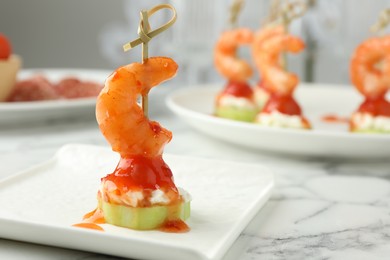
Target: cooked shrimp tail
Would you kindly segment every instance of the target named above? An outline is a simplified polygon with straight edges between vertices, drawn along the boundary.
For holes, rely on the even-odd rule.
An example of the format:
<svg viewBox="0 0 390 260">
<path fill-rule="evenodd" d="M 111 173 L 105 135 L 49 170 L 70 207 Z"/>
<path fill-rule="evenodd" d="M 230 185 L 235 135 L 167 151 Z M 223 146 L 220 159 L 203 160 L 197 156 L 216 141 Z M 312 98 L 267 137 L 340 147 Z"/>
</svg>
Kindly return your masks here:
<svg viewBox="0 0 390 260">
<path fill-rule="evenodd" d="M 172 59 L 164 57 L 153 57 L 142 63 L 134 63 L 118 68 L 106 81 L 105 86 L 98 97 L 96 107 L 96 117 L 101 131 L 107 140 L 111 145 L 113 150 L 119 153 L 124 158 L 135 155 L 142 155 L 148 157 L 152 157 L 161 155 L 164 147 L 171 139 L 172 135 L 170 131 L 160 126 L 158 122 L 148 120 L 145 116 L 140 106 L 137 102 L 138 96 L 147 94 L 151 88 L 175 76 L 178 66 Z"/>
<path fill-rule="evenodd" d="M 364 96 L 369 99 L 383 98 L 390 87 L 390 36 L 385 36 L 381 37 L 372 38 L 359 45 L 353 55 L 350 68 L 351 81 Z"/>
<path fill-rule="evenodd" d="M 294 74 L 286 71 L 281 64 L 281 54 L 284 52 L 297 53 L 304 49 L 305 45 L 301 39 L 286 33 L 283 27 L 269 27 L 258 32 L 255 35 L 252 47 L 252 53 L 257 67 L 262 76 L 263 79 L 267 84 L 272 92 L 279 95 L 291 95 L 299 81 L 298 77 Z"/>
<path fill-rule="evenodd" d="M 242 45 L 249 45 L 253 40 L 253 33 L 250 29 L 241 28 L 224 32 L 220 37 L 215 47 L 214 58 L 214 62 L 218 72 L 228 79 L 232 81 L 241 82 L 245 81 L 252 76 L 253 71 L 249 63 L 244 60 L 237 57 L 237 49 Z"/>
</svg>

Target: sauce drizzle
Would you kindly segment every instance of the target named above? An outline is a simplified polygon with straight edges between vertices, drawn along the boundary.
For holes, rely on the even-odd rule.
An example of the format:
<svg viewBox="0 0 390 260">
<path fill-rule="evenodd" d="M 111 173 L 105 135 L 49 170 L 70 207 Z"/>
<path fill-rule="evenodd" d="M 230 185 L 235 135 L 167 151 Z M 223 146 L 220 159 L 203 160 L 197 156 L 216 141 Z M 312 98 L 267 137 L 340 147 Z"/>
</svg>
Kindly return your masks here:
<svg viewBox="0 0 390 260">
<path fill-rule="evenodd" d="M 84 222 L 82 223 L 78 223 L 71 226 L 77 227 L 91 229 L 100 231 L 104 231 L 104 229 L 100 226 L 94 223 L 88 223 Z"/>
<path fill-rule="evenodd" d="M 173 176 L 171 171 L 167 164 L 164 161 L 161 155 L 154 157 L 145 157 L 141 155 L 134 155 L 131 157 L 125 158 L 121 158 L 117 167 L 113 173 L 101 179 L 106 181 L 108 180 L 114 182 L 120 191 L 121 190 L 148 189 L 164 188 L 171 189 L 177 192 L 177 189 L 173 181 Z"/>
<path fill-rule="evenodd" d="M 100 209 L 96 208 L 96 209 L 90 212 L 89 212 L 83 216 L 83 222 L 72 225 L 72 226 L 77 227 L 91 229 L 100 231 L 104 231 L 104 229 L 100 226 L 97 224 L 105 224 L 106 222 L 103 215 L 102 211 Z"/>
<path fill-rule="evenodd" d="M 97 208 L 96 209 L 88 213 L 83 216 L 83 220 L 86 222 L 98 224 L 102 224 L 106 223 L 104 217 L 104 216 L 101 210 Z"/>
<path fill-rule="evenodd" d="M 349 118 L 347 117 L 342 117 L 335 114 L 328 114 L 321 117 L 321 120 L 327 123 L 349 123 Z"/>
<path fill-rule="evenodd" d="M 159 229 L 160 231 L 170 233 L 185 233 L 189 231 L 190 229 L 188 225 L 183 221 L 179 219 L 174 219 L 176 220 L 169 220 L 164 223 Z"/>
</svg>

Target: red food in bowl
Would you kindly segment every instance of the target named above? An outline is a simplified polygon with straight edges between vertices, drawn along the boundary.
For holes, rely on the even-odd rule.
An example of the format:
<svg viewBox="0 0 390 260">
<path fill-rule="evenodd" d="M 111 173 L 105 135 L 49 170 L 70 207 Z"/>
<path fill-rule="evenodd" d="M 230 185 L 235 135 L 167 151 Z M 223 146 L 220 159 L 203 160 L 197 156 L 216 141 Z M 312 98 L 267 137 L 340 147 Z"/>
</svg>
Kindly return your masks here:
<svg viewBox="0 0 390 260">
<path fill-rule="evenodd" d="M 30 101 L 49 100 L 58 99 L 59 96 L 50 82 L 43 76 L 38 75 L 31 78 L 17 82 L 13 90 L 7 100 L 11 102 L 23 102 Z"/>
<path fill-rule="evenodd" d="M 60 81 L 55 87 L 58 94 L 64 98 L 71 99 L 78 98 L 91 97 L 97 97 L 103 87 L 103 85 L 98 83 L 87 81 L 82 81 L 76 78 L 65 78 Z"/>
</svg>

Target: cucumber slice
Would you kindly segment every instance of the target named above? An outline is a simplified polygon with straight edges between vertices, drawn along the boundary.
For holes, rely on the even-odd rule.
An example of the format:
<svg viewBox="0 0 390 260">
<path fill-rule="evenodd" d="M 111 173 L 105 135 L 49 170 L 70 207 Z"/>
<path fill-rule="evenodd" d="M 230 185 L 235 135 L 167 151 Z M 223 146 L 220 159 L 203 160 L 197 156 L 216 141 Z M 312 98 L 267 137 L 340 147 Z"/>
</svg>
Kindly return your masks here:
<svg viewBox="0 0 390 260">
<path fill-rule="evenodd" d="M 99 207 L 102 211 L 106 222 L 118 226 L 139 230 L 149 230 L 159 228 L 165 221 L 178 219 L 185 220 L 190 217 L 190 201 L 187 201 L 173 205 L 165 206 L 156 206 L 141 208 L 136 208 L 122 205 L 112 204 L 104 201 L 99 198 Z"/>
<path fill-rule="evenodd" d="M 379 129 L 375 129 L 371 128 L 373 129 L 354 129 L 350 132 L 357 133 L 374 134 L 390 134 L 390 130 Z"/>
<path fill-rule="evenodd" d="M 216 116 L 240 121 L 253 122 L 255 118 L 257 113 L 257 109 L 240 108 L 232 106 L 225 106 L 223 107 L 217 107 L 215 112 Z"/>
</svg>

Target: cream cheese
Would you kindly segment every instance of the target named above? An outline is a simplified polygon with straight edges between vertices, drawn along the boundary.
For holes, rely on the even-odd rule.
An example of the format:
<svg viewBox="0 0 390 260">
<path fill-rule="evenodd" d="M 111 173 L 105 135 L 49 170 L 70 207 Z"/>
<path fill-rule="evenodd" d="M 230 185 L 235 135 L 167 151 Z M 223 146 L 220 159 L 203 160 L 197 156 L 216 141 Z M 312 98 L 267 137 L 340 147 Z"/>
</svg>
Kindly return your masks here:
<svg viewBox="0 0 390 260">
<path fill-rule="evenodd" d="M 300 116 L 293 115 L 288 115 L 281 113 L 277 111 L 273 111 L 272 113 L 259 113 L 256 118 L 255 122 L 265 126 L 279 127 L 298 128 L 305 128 L 305 126 Z"/>
<path fill-rule="evenodd" d="M 371 130 L 378 131 L 390 131 L 390 117 L 384 116 L 372 116 L 371 114 L 367 113 L 355 113 L 352 117 L 352 124 L 356 126 L 357 129 L 362 130 L 368 130 L 373 131 Z"/>
<path fill-rule="evenodd" d="M 218 102 L 218 105 L 221 106 L 229 106 L 241 108 L 246 109 L 256 109 L 256 106 L 254 102 L 247 98 L 241 97 L 234 97 L 236 96 L 226 94 L 226 95 L 221 96 Z"/>
<path fill-rule="evenodd" d="M 145 198 L 144 194 L 141 190 L 137 191 L 131 191 L 131 190 L 121 194 L 117 192 L 117 186 L 111 181 L 103 181 L 100 188 L 100 193 L 105 201 L 109 201 L 110 203 L 127 205 L 133 207 L 137 207 Z M 170 198 L 166 195 L 164 191 L 160 189 L 155 189 L 157 190 L 152 191 L 150 195 L 145 199 L 148 199 L 151 205 L 167 205 L 171 202 Z M 184 189 L 178 188 L 179 193 L 182 197 L 185 202 L 191 200 L 190 195 Z"/>
</svg>

